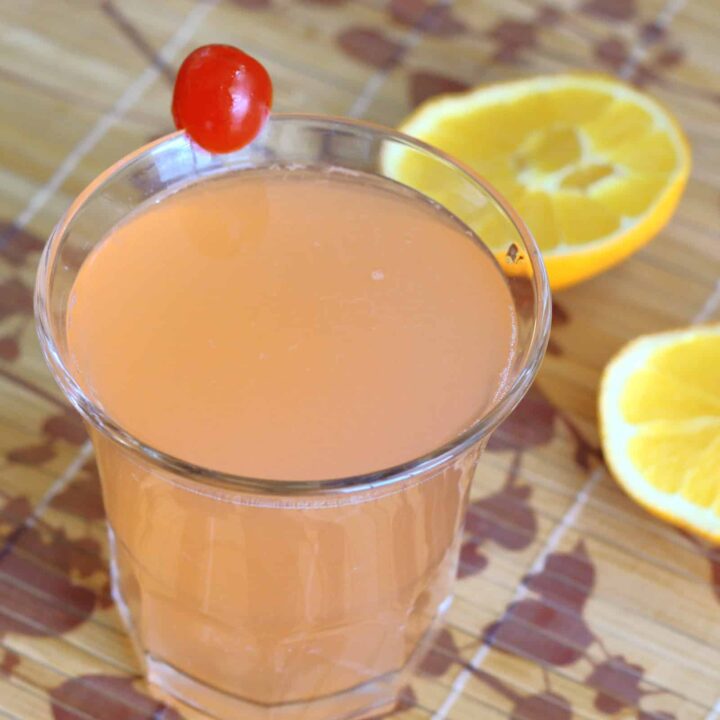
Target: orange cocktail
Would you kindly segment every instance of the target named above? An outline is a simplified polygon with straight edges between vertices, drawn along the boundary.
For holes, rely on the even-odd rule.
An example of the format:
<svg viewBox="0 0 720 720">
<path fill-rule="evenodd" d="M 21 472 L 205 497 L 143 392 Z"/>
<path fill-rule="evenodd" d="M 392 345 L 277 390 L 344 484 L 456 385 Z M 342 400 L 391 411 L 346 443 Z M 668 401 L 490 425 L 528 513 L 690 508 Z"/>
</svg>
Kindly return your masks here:
<svg viewBox="0 0 720 720">
<path fill-rule="evenodd" d="M 153 684 L 173 696 L 218 717 L 319 719 L 363 716 L 391 703 L 404 673 L 450 600 L 464 508 L 477 454 L 487 433 L 520 395 L 543 349 L 542 284 L 526 248 L 527 271 L 508 280 L 492 253 L 458 217 L 379 173 L 365 157 L 353 164 L 324 142 L 322 162 L 242 162 L 239 167 L 197 167 L 203 156 L 184 157 L 194 172 L 163 188 L 163 144 L 154 166 L 157 192 L 119 216 L 87 245 L 84 260 L 63 285 L 64 316 L 46 334 L 60 333 L 62 347 L 49 357 L 69 393 L 91 421 L 111 534 L 115 591 Z M 283 130 L 312 120 L 273 120 Z M 333 123 L 317 120 L 314 133 Z"/>
</svg>

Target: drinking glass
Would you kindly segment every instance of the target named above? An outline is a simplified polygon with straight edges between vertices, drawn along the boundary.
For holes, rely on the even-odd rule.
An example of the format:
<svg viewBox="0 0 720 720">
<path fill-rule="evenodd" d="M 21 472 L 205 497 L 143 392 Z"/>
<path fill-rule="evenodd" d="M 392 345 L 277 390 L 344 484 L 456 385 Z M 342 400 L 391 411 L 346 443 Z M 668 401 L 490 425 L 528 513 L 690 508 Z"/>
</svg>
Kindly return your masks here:
<svg viewBox="0 0 720 720">
<path fill-rule="evenodd" d="M 223 156 L 200 151 L 183 132 L 172 134 L 134 152 L 100 175 L 75 201 L 52 234 L 41 259 L 36 286 L 36 313 L 41 346 L 53 375 L 86 422 L 95 448 L 108 524 L 113 595 L 131 635 L 152 691 L 165 700 L 222 720 L 333 720 L 368 717 L 390 709 L 451 601 L 467 499 L 477 460 L 492 430 L 510 413 L 529 388 L 544 354 L 550 322 L 550 295 L 539 251 L 524 223 L 488 183 L 444 154 L 416 140 L 371 124 L 320 116 L 273 115 L 260 137 L 245 149 Z M 82 262 L 116 225 L 139 207 L 185 185 L 258 168 L 331 167 L 401 181 L 392 158 L 414 161 L 418 189 L 464 222 L 498 259 L 498 269 L 506 274 L 517 317 L 517 344 L 504 389 L 490 407 L 480 410 L 472 424 L 447 443 L 401 465 L 360 476 L 297 481 L 235 476 L 192 464 L 146 444 L 118 424 L 81 387 L 69 361 L 66 321 L 69 293 Z"/>
</svg>

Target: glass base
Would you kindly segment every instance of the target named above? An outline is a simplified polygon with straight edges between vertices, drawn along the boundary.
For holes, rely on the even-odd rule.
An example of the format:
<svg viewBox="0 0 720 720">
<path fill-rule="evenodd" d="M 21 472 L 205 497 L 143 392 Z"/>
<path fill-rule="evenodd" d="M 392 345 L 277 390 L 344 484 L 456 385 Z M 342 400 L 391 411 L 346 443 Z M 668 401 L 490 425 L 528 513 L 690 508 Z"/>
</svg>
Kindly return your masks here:
<svg viewBox="0 0 720 720">
<path fill-rule="evenodd" d="M 396 702 L 398 693 L 394 683 L 376 681 L 348 691 L 309 701 L 272 705 L 260 705 L 213 688 L 192 678 L 163 662 L 146 655 L 145 660 L 150 691 L 157 698 L 176 708 L 190 718 L 210 717 L 219 720 L 307 720 L 368 720 L 392 709 Z"/>
<path fill-rule="evenodd" d="M 111 552 L 110 568 L 112 595 L 120 615 L 130 634 L 136 654 L 141 662 L 150 694 L 158 700 L 176 708 L 188 720 L 326 720 L 368 720 L 378 718 L 395 707 L 400 693 L 413 669 L 428 650 L 436 633 L 437 622 L 428 632 L 403 668 L 342 692 L 310 700 L 269 705 L 259 704 L 215 688 L 188 675 L 160 659 L 154 657 L 142 648 L 134 627 L 130 610 L 120 588 L 119 575 L 115 560 L 115 553 Z M 452 601 L 452 595 L 442 605 L 440 616 L 444 615 Z M 110 531 L 111 547 L 115 538 Z"/>
</svg>

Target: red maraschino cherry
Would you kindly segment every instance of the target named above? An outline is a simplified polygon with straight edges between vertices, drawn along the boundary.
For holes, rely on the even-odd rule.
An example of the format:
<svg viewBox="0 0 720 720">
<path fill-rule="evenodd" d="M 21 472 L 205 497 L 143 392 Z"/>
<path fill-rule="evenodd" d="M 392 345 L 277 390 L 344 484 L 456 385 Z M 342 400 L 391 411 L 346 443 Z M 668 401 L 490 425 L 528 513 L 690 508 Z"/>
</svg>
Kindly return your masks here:
<svg viewBox="0 0 720 720">
<path fill-rule="evenodd" d="M 176 127 L 185 130 L 196 143 L 206 150 L 216 153 L 228 153 L 239 149 L 250 143 L 262 129 L 270 113 L 272 102 L 272 82 L 266 69 L 257 60 L 233 46 L 214 44 L 200 47 L 191 52 L 183 62 L 176 77 L 172 105 L 172 112 Z"/>
</svg>

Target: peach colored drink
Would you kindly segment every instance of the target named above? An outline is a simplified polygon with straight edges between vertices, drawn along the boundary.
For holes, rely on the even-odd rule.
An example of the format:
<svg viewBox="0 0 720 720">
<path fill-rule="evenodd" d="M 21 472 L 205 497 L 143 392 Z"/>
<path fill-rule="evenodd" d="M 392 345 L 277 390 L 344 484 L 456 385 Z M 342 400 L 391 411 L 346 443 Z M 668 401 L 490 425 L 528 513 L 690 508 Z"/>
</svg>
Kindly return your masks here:
<svg viewBox="0 0 720 720">
<path fill-rule="evenodd" d="M 504 277 L 488 252 L 450 215 L 389 181 L 337 172 L 265 170 L 207 181 L 142 208 L 113 231 L 86 260 L 76 279 L 68 307 L 68 347 L 82 386 L 118 424 L 151 446 L 189 462 L 228 473 L 283 481 L 324 479 L 370 472 L 412 460 L 453 439 L 492 403 L 502 388 L 515 343 L 513 304 Z M 291 718 L 293 703 L 325 697 L 335 717 L 344 709 L 332 705 L 335 694 L 392 676 L 406 665 L 448 596 L 456 565 L 456 542 L 475 456 L 462 456 L 453 466 L 348 496 L 256 497 L 170 475 L 95 433 L 106 506 L 116 548 L 115 569 L 126 610 L 153 677 L 177 673 L 219 690 L 209 704 L 221 715 L 227 695 L 258 706 L 277 704 Z"/>
</svg>

